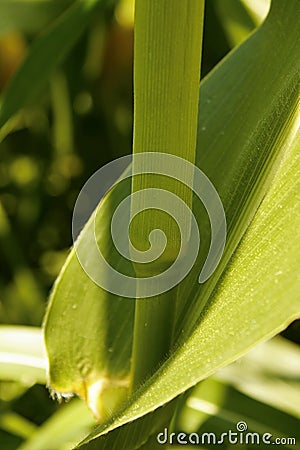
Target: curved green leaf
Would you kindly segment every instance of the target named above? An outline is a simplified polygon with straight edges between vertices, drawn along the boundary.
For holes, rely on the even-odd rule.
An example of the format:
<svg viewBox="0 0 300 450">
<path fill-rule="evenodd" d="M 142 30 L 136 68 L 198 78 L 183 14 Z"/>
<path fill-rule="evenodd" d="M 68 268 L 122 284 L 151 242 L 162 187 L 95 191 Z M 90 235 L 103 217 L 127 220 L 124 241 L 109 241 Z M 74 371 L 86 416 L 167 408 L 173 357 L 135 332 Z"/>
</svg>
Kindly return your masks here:
<svg viewBox="0 0 300 450">
<path fill-rule="evenodd" d="M 204 433 L 214 432 L 217 439 L 220 439 L 222 433 L 228 430 L 237 431 L 236 424 L 241 421 L 245 422 L 247 426 L 247 432 L 253 432 L 257 433 L 261 436 L 267 433 L 273 434 L 271 440 L 273 441 L 277 438 L 285 437 L 286 438 L 293 437 L 298 441 L 300 437 L 299 432 L 299 420 L 288 414 L 245 395 L 229 385 L 220 382 L 211 378 L 204 381 L 191 390 L 184 404 L 175 420 L 172 429 L 178 436 L 179 431 L 183 431 L 187 434 L 195 432 L 202 437 Z M 228 441 L 225 436 L 223 447 L 228 448 Z M 296 445 L 286 446 L 300 449 L 300 444 Z M 167 433 L 164 433 L 163 438 L 167 434 L 169 442 L 171 430 Z M 203 444 L 207 444 L 207 438 L 204 434 L 204 440 Z M 245 441 L 246 437 L 244 433 Z"/>
<path fill-rule="evenodd" d="M 215 378 L 232 385 L 241 392 L 257 400 L 294 416 L 299 420 L 300 418 L 300 382 L 299 378 L 300 358 L 300 350 L 298 345 L 278 336 L 257 346 L 243 357 L 238 362 L 225 367 L 216 373 Z"/>
<path fill-rule="evenodd" d="M 48 357 L 50 361 L 50 378 L 49 383 L 51 387 L 61 392 L 75 392 L 84 398 L 97 416 L 102 415 L 101 419 L 111 413 L 115 403 L 123 399 L 128 389 L 134 315 L 134 300 L 119 298 L 108 293 L 97 286 L 88 276 L 79 263 L 73 249 L 55 284 L 45 320 L 45 338 Z M 98 216 L 100 233 L 99 237 L 103 243 L 105 255 L 115 256 L 109 228 L 106 227 L 107 219 L 118 204 L 120 197 L 114 199 L 109 194 L 102 203 L 102 214 Z M 87 256 L 90 255 L 89 242 L 84 239 L 85 233 L 81 232 L 78 245 L 82 245 Z M 122 183 L 123 189 L 119 192 L 122 199 L 130 193 L 130 185 Z M 93 226 L 93 215 L 86 226 L 86 230 Z M 125 268 L 134 274 L 130 264 Z M 99 397 L 102 402 L 98 404 Z M 63 347 L 60 342 L 65 342 Z M 115 392 L 117 398 L 113 398 Z"/>
<path fill-rule="evenodd" d="M 40 31 L 46 26 L 68 6 L 74 0 L 1 0 L 0 5 L 0 35 L 3 34 L 14 31 L 19 31 L 33 33 Z"/>
<path fill-rule="evenodd" d="M 115 442 L 119 442 L 119 449 L 131 448 L 126 440 L 126 424 L 152 411 L 163 403 L 167 402 L 220 367 L 239 357 L 255 344 L 279 331 L 300 314 L 299 299 L 295 296 L 299 291 L 299 278 L 295 276 L 299 258 L 299 213 L 299 150 L 296 132 L 299 116 L 298 105 L 300 48 L 297 22 L 300 6 L 299 0 L 276 0 L 265 24 L 213 71 L 203 83 L 201 92 L 197 163 L 215 184 L 225 207 L 229 227 L 227 245 L 222 262 L 214 276 L 201 288 L 196 282 L 209 240 L 209 228 L 208 223 L 201 238 L 204 250 L 195 268 L 179 288 L 182 298 L 178 316 L 178 345 L 170 357 L 154 376 L 143 385 L 123 411 L 96 431 L 85 443 L 86 448 L 114 448 Z M 50 366 L 50 384 L 58 390 L 76 391 L 93 404 L 104 391 L 102 386 L 112 388 L 126 382 L 130 367 L 134 305 L 128 300 L 117 298 L 98 288 L 87 276 L 79 264 L 73 250 L 65 265 L 53 292 L 45 323 L 45 334 Z M 99 207 L 96 223 L 96 234 L 113 266 L 124 272 L 131 272 L 114 249 L 110 234 L 110 218 L 116 206 L 130 191 L 129 183 L 121 183 L 109 193 Z M 82 231 L 80 242 L 89 258 L 89 245 Z M 154 429 L 146 420 L 144 426 L 147 434 Z M 129 431 L 138 425 L 129 423 Z M 140 436 L 141 442 L 145 442 L 145 436 Z M 87 226 L 92 226 L 92 218 Z"/>
<path fill-rule="evenodd" d="M 31 434 L 22 445 L 17 448 L 20 450 L 68 450 L 86 434 L 92 428 L 95 423 L 89 411 L 84 403 L 78 399 L 76 399 L 65 405 L 54 414 L 34 431 Z"/>
<path fill-rule="evenodd" d="M 204 153 L 202 166 L 216 185 L 224 203 L 229 224 L 229 238 L 227 248 L 220 269 L 203 288 L 188 288 L 194 284 L 189 276 L 183 286 L 187 301 L 183 303 L 182 310 L 190 303 L 189 312 L 181 315 L 185 322 L 186 331 L 167 361 L 149 381 L 145 383 L 122 412 L 97 430 L 82 447 L 91 448 L 95 445 L 111 446 L 124 430 L 119 427 L 151 411 L 163 402 L 167 402 L 200 380 L 210 375 L 218 368 L 236 359 L 258 342 L 279 332 L 292 320 L 300 315 L 299 294 L 299 278 L 296 274 L 299 263 L 299 157 L 299 137 L 297 133 L 299 121 L 299 40 L 296 17 L 300 10 L 299 0 L 291 2 L 275 1 L 268 20 L 252 37 L 212 73 L 203 84 L 200 113 L 199 142 Z M 218 284 L 218 280 L 245 231 L 248 231 Z M 210 303 L 202 313 L 203 307 L 210 297 Z M 257 215 L 248 227 L 256 210 Z M 97 441 L 88 441 L 99 436 Z M 115 432 L 106 434 L 117 428 Z"/>
<path fill-rule="evenodd" d="M 124 411 L 118 416 L 93 433 L 92 438 L 99 437 L 96 448 L 101 448 L 101 438 L 106 446 L 113 443 L 120 431 L 119 427 L 151 411 L 163 402 L 167 402 L 197 382 L 209 376 L 219 368 L 235 360 L 257 343 L 281 331 L 294 319 L 300 317 L 299 278 L 297 272 L 300 262 L 300 228 L 295 229 L 295 224 L 300 224 L 300 178 L 300 131 L 290 148 L 286 149 L 286 156 L 277 174 L 271 189 L 261 205 L 243 240 L 231 261 L 229 266 L 215 290 L 212 301 L 201 317 L 198 325 L 184 344 L 175 349 L 167 361 L 140 390 Z M 80 448 L 95 448 L 88 443 Z M 117 428 L 116 435 L 107 432 Z"/>
<path fill-rule="evenodd" d="M 65 13 L 61 15 L 47 31 L 34 42 L 28 55 L 2 95 L 0 106 L 0 131 L 2 135 L 5 135 L 6 128 L 9 128 L 7 122 L 10 119 L 22 108 L 32 101 L 39 92 L 45 87 L 48 80 L 56 68 L 61 64 L 68 53 L 85 30 L 96 10 L 104 0 L 77 0 Z"/>
<path fill-rule="evenodd" d="M 42 331 L 40 328 L 32 327 L 0 325 L 0 380 L 18 381 L 26 385 L 30 385 L 34 383 L 46 383 L 46 377 L 47 361 L 44 347 Z"/>
</svg>

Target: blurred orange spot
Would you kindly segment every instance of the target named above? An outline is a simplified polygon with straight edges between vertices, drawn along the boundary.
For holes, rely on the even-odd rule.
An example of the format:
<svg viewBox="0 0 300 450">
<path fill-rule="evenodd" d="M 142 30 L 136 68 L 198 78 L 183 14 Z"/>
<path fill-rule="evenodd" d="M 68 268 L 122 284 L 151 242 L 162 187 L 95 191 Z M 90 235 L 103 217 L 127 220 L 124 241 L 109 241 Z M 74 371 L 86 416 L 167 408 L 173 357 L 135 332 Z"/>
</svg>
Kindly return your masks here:
<svg viewBox="0 0 300 450">
<path fill-rule="evenodd" d="M 16 33 L 12 33 L 1 37 L 0 40 L 0 89 L 2 90 L 8 82 L 20 64 L 26 52 L 26 44 L 23 38 L 20 34 Z"/>
</svg>

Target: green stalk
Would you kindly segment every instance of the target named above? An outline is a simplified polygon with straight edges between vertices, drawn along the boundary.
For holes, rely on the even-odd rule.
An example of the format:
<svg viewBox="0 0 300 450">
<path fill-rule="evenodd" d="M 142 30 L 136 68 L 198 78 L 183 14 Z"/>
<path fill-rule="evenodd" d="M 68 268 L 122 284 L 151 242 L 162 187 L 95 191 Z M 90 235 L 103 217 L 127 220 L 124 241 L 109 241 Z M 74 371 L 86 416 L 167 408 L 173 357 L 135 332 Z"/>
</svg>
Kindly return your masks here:
<svg viewBox="0 0 300 450">
<path fill-rule="evenodd" d="M 72 153 L 74 149 L 74 143 L 73 138 L 74 134 L 73 125 L 73 119 L 72 115 L 67 81 L 66 77 L 62 71 L 57 71 L 52 77 L 50 81 L 50 85 L 52 105 L 54 119 L 53 128 L 53 135 L 54 147 L 58 157 Z"/>
<path fill-rule="evenodd" d="M 195 162 L 199 91 L 204 0 L 136 0 L 135 19 L 134 90 L 134 138 L 133 153 L 150 152 L 163 152 L 178 156 L 191 162 Z M 158 364 L 166 355 L 171 346 L 174 322 L 173 317 L 176 306 L 177 288 L 154 297 L 137 299 L 135 321 L 132 367 L 132 384 L 134 388 L 153 373 Z M 168 239 L 167 246 L 162 256 L 150 264 L 135 264 L 135 270 L 138 277 L 152 276 L 164 270 L 172 264 L 178 255 L 180 236 L 176 222 L 164 212 L 153 210 L 143 211 L 132 220 L 130 232 L 133 245 L 140 250 L 146 251 L 149 247 L 148 234 L 156 228 L 163 229 Z M 133 177 L 132 191 L 136 192 L 148 188 L 156 188 L 169 190 L 185 202 L 192 209 L 192 193 L 187 187 L 175 180 L 162 176 L 141 174 Z M 147 202 L 142 194 L 139 200 L 132 200 L 132 213 Z M 183 211 L 178 211 L 184 228 L 189 231 L 190 223 Z M 138 167 L 134 160 L 133 165 L 133 175 L 137 173 Z M 140 292 L 139 282 L 137 282 L 137 298 Z"/>
</svg>

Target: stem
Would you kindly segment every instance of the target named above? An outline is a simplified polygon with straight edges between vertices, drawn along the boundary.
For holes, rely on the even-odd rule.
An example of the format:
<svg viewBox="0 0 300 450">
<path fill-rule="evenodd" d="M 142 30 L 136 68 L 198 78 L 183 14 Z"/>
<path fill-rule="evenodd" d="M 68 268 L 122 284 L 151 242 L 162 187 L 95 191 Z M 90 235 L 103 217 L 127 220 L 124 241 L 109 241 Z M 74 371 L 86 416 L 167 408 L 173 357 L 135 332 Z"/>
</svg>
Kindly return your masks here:
<svg viewBox="0 0 300 450">
<path fill-rule="evenodd" d="M 163 152 L 179 156 L 193 163 L 195 162 L 199 91 L 204 0 L 136 0 L 135 21 L 134 96 L 135 103 L 134 118 L 134 140 L 133 153 L 146 152 Z M 176 306 L 177 288 L 155 297 L 136 300 L 136 309 L 132 368 L 133 388 L 152 374 L 155 369 L 170 349 L 174 324 L 173 315 Z M 136 276 L 150 276 L 170 266 L 177 256 L 180 239 L 177 225 L 171 217 L 161 211 L 145 210 L 136 216 L 132 221 L 130 233 L 133 245 L 140 250 L 146 250 L 149 246 L 148 238 L 150 231 L 156 228 L 162 229 L 168 237 L 167 249 L 155 263 L 147 264 L 135 264 Z M 167 189 L 182 199 L 192 209 L 192 192 L 185 186 L 176 180 L 152 174 L 133 176 L 132 192 L 153 188 Z M 184 226 L 189 228 L 189 223 L 183 216 Z M 132 207 L 133 212 L 137 206 L 133 200 Z M 138 205 L 144 205 L 143 196 Z M 133 175 L 135 174 L 135 164 L 133 160 Z"/>
<path fill-rule="evenodd" d="M 52 77 L 50 84 L 53 114 L 54 115 L 53 134 L 54 146 L 58 156 L 68 155 L 72 153 L 74 148 L 73 136 L 74 136 L 72 112 L 71 113 L 70 101 L 67 82 L 65 75 L 61 72 L 57 72 Z"/>
</svg>

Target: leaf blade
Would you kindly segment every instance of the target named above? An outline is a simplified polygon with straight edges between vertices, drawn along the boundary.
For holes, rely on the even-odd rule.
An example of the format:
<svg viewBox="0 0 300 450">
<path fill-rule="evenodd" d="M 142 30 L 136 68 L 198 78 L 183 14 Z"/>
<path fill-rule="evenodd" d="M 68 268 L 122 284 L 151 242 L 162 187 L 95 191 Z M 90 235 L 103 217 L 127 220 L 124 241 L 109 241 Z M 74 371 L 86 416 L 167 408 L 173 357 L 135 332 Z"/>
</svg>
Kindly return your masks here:
<svg viewBox="0 0 300 450">
<path fill-rule="evenodd" d="M 273 62 L 275 66 L 280 62 L 282 55 L 279 51 L 284 52 L 286 58 L 290 58 L 289 64 L 284 65 L 279 72 L 275 85 L 276 91 L 281 84 L 283 84 L 278 92 L 275 103 L 268 103 L 268 97 L 262 101 L 265 106 L 264 115 L 269 121 L 268 130 L 272 130 L 276 116 L 281 125 L 278 132 L 274 130 L 272 139 L 268 141 L 264 122 L 262 121 L 260 130 L 257 128 L 255 115 L 262 102 L 258 102 L 257 108 L 251 98 L 246 105 L 251 105 L 251 119 L 248 128 L 252 128 L 251 141 L 243 131 L 239 137 L 239 142 L 244 142 L 242 156 L 234 168 L 237 174 L 251 153 L 250 159 L 261 152 L 256 148 L 250 152 L 251 146 L 257 136 L 260 136 L 260 142 L 262 145 L 265 140 L 265 148 L 264 159 L 259 161 L 258 167 L 266 169 L 264 162 L 268 162 L 270 172 L 267 178 L 263 172 L 263 177 L 259 177 L 259 170 L 256 174 L 257 178 L 252 178 L 247 171 L 243 170 L 244 178 L 240 184 L 243 195 L 239 196 L 243 208 L 248 207 L 248 213 L 244 219 L 244 223 L 235 228 L 235 241 L 228 255 L 228 261 L 238 244 L 241 237 L 249 225 L 263 198 L 270 187 L 270 183 L 277 170 L 276 181 L 259 209 L 259 214 L 247 231 L 248 241 L 243 240 L 244 244 L 248 242 L 247 251 L 252 249 L 251 239 L 254 239 L 256 227 L 260 230 L 262 234 L 265 229 L 265 223 L 260 221 L 267 211 L 271 211 L 272 220 L 276 220 L 277 214 L 276 207 L 280 192 L 281 186 L 285 186 L 286 190 L 285 195 L 292 198 L 296 199 L 296 204 L 299 205 L 299 200 L 297 193 L 299 190 L 298 178 L 299 168 L 299 147 L 298 136 L 295 135 L 293 125 L 298 122 L 299 115 L 297 94 L 298 80 L 297 73 L 299 60 L 297 46 L 297 37 L 295 45 L 295 27 L 289 35 L 289 39 L 294 40 L 287 45 L 292 44 L 293 55 L 289 54 L 285 54 L 284 44 L 280 45 L 276 49 Z M 216 293 L 214 293 L 214 304 L 218 303 L 219 308 L 209 308 L 203 316 L 203 320 L 200 328 L 197 333 L 195 328 L 192 334 L 182 346 L 176 349 L 177 356 L 172 355 L 165 364 L 152 379 L 153 385 L 150 380 L 139 393 L 142 395 L 136 397 L 136 401 L 131 401 L 131 406 L 120 414 L 119 419 L 115 418 L 110 427 L 109 422 L 101 428 L 90 438 L 92 439 L 103 433 L 98 445 L 102 439 L 113 442 L 113 433 L 109 433 L 105 439 L 105 434 L 117 427 L 124 425 L 127 421 L 131 421 L 142 415 L 142 410 L 146 413 L 155 408 L 155 403 L 157 404 L 162 401 L 161 392 L 169 392 L 171 396 L 165 396 L 165 401 L 169 401 L 170 399 L 189 387 L 195 382 L 195 375 L 199 361 L 199 356 L 203 355 L 200 361 L 207 360 L 207 367 L 203 362 L 201 379 L 208 376 L 222 364 L 226 364 L 240 356 L 252 346 L 259 341 L 271 336 L 275 333 L 281 331 L 290 321 L 299 316 L 299 306 L 298 299 L 294 298 L 292 304 L 289 304 L 289 294 L 296 291 L 299 284 L 299 279 L 294 280 L 292 287 L 289 280 L 292 278 L 298 264 L 297 256 L 298 248 L 294 248 L 289 245 L 288 251 L 285 255 L 285 268 L 284 277 L 281 278 L 281 289 L 280 291 L 282 304 L 275 310 L 269 297 L 264 305 L 264 310 L 259 313 L 259 320 L 264 329 L 261 335 L 253 323 L 251 331 L 255 330 L 255 336 L 248 333 L 247 339 L 241 340 L 242 344 L 240 348 L 236 347 L 231 357 L 227 352 L 227 356 L 224 342 L 229 343 L 223 335 L 217 339 L 211 337 L 211 321 L 217 317 L 219 321 L 217 326 L 213 329 L 220 330 L 223 326 L 221 310 L 225 308 L 222 304 L 223 302 L 216 297 Z M 259 33 L 237 52 L 232 55 L 235 72 L 237 79 L 230 80 L 230 85 L 239 81 L 239 71 L 244 64 L 249 64 L 249 60 L 251 61 L 252 56 L 248 54 L 248 60 L 243 61 L 242 56 L 249 48 L 258 46 L 264 32 L 274 45 L 274 41 L 271 39 L 277 31 L 277 19 L 280 8 L 285 6 L 288 7 L 290 16 L 294 14 L 293 6 L 299 9 L 299 2 L 287 3 L 285 5 L 275 2 L 270 16 L 273 20 L 260 29 Z M 218 190 L 225 198 L 228 208 L 231 204 L 231 224 L 235 217 L 236 211 L 231 202 L 232 192 L 235 193 L 235 186 L 228 185 L 232 181 L 232 177 L 228 176 L 223 180 L 215 175 L 211 177 L 217 184 L 223 188 Z M 208 153 L 208 149 L 212 148 L 213 142 L 206 147 L 206 160 L 204 160 L 206 167 L 211 171 L 217 167 L 213 162 L 213 160 L 219 152 L 219 156 L 218 164 L 220 164 L 220 159 L 224 161 L 224 148 L 222 149 L 220 144 L 215 150 L 215 154 Z M 294 206 L 290 203 L 286 203 L 284 211 L 281 211 L 281 221 L 287 212 L 290 219 L 289 225 L 290 227 L 289 234 L 293 230 L 294 224 L 299 222 L 299 215 L 294 213 Z M 220 86 L 222 80 L 224 89 L 225 74 L 229 68 L 228 59 L 223 64 L 223 69 L 217 75 L 217 70 L 211 76 L 211 80 L 218 78 Z M 217 86 L 210 81 L 209 90 L 207 87 L 209 82 L 208 78 L 202 89 L 202 101 L 210 100 L 210 89 Z M 258 83 L 257 79 L 250 80 L 253 75 L 253 70 L 248 66 L 247 73 L 247 82 L 254 88 Z M 255 95 L 255 100 L 261 96 L 261 90 L 266 89 L 265 85 L 267 77 L 261 80 L 258 88 Z M 212 353 L 216 355 L 216 350 L 218 346 L 220 350 L 224 350 L 222 357 L 215 356 L 214 364 L 214 369 L 211 368 L 213 364 L 209 355 Z M 286 235 L 276 236 L 278 244 L 283 252 L 285 248 L 285 241 Z M 274 255 L 271 251 L 275 248 L 264 246 L 264 257 L 273 259 Z M 292 24 L 285 23 L 276 39 L 281 42 L 284 33 L 283 29 L 288 30 Z M 207 128 L 205 125 L 211 121 L 210 126 L 212 126 L 212 112 L 206 123 L 202 116 L 202 123 L 204 127 L 200 134 L 204 135 Z M 224 135 L 224 123 L 221 122 L 215 132 L 217 137 L 222 136 L 222 131 Z M 185 373 L 181 380 L 178 379 L 178 373 L 180 366 L 185 368 Z M 243 196 L 248 190 L 252 190 L 252 198 L 247 201 Z M 226 147 L 230 149 L 230 133 L 222 141 L 222 143 L 226 142 Z M 280 117 L 278 106 L 284 104 L 284 115 Z M 241 253 L 241 244 L 238 251 L 234 257 L 234 261 L 239 260 Z M 240 334 L 241 338 L 245 335 L 243 327 L 233 332 Z M 263 54 L 268 52 L 267 43 L 259 55 L 263 60 Z M 231 316 L 234 302 L 231 302 L 231 309 L 227 310 L 227 317 Z M 240 102 L 242 95 L 242 89 L 237 96 L 236 103 Z M 268 153 L 272 148 L 275 144 L 275 148 L 271 159 Z M 250 317 L 253 317 L 253 311 L 250 303 L 248 301 L 247 306 L 252 313 Z M 165 370 L 170 375 L 164 385 Z M 219 114 L 224 113 L 224 105 L 221 103 Z M 237 292 L 237 284 L 234 290 L 229 291 L 231 295 Z M 206 142 L 208 142 L 209 137 L 213 135 L 211 130 L 206 138 Z M 272 273 L 268 280 L 271 285 L 273 282 Z M 282 264 L 281 258 L 277 256 L 277 263 Z M 211 346 L 210 349 L 203 347 L 209 342 Z M 288 187 L 284 177 L 290 180 L 290 184 Z M 234 130 L 235 125 L 228 126 L 229 130 Z M 273 69 L 270 65 L 268 71 L 269 75 Z M 252 273 L 256 273 L 255 268 L 252 264 Z M 244 268 L 244 277 L 249 271 Z M 228 272 L 232 275 L 229 276 L 230 281 L 233 279 L 232 272 Z M 230 283 L 227 278 L 227 289 L 229 289 Z M 289 73 L 289 77 L 284 77 L 284 73 Z M 293 262 L 290 266 L 291 258 L 293 254 Z M 237 145 L 238 150 L 234 151 L 239 155 L 239 148 Z M 220 87 L 218 93 L 224 92 Z M 188 377 L 190 380 L 191 384 L 186 382 Z M 253 166 L 258 168 L 254 160 Z M 281 162 L 285 163 L 277 169 Z M 204 305 L 198 306 L 200 311 Z M 191 369 L 190 364 L 191 359 L 193 361 Z M 186 361 L 190 361 L 187 368 Z M 243 107 L 238 111 L 241 114 Z M 275 195 L 276 201 L 271 197 Z M 192 350 L 192 355 L 187 349 Z M 205 92 L 205 96 L 203 100 L 203 92 Z M 281 148 L 285 142 L 285 148 Z M 177 363 L 173 362 L 178 358 Z M 87 449 L 89 444 L 85 444 Z M 228 104 L 225 110 L 228 110 Z M 252 262 L 247 260 L 249 264 Z M 235 323 L 239 322 L 235 319 Z M 224 276 L 222 282 L 224 283 Z M 245 74 L 243 76 L 245 80 Z"/>
<path fill-rule="evenodd" d="M 101 3 L 101 0 L 89 0 L 87 1 L 79 0 L 68 9 L 66 13 L 61 15 L 48 31 L 35 41 L 31 48 L 30 52 L 13 78 L 5 90 L 2 96 L 0 106 L 0 132 L 5 136 L 5 131 L 8 126 L 7 122 L 22 108 L 35 98 L 38 93 L 44 88 L 50 76 L 63 60 L 84 31 L 94 13 Z"/>
</svg>

